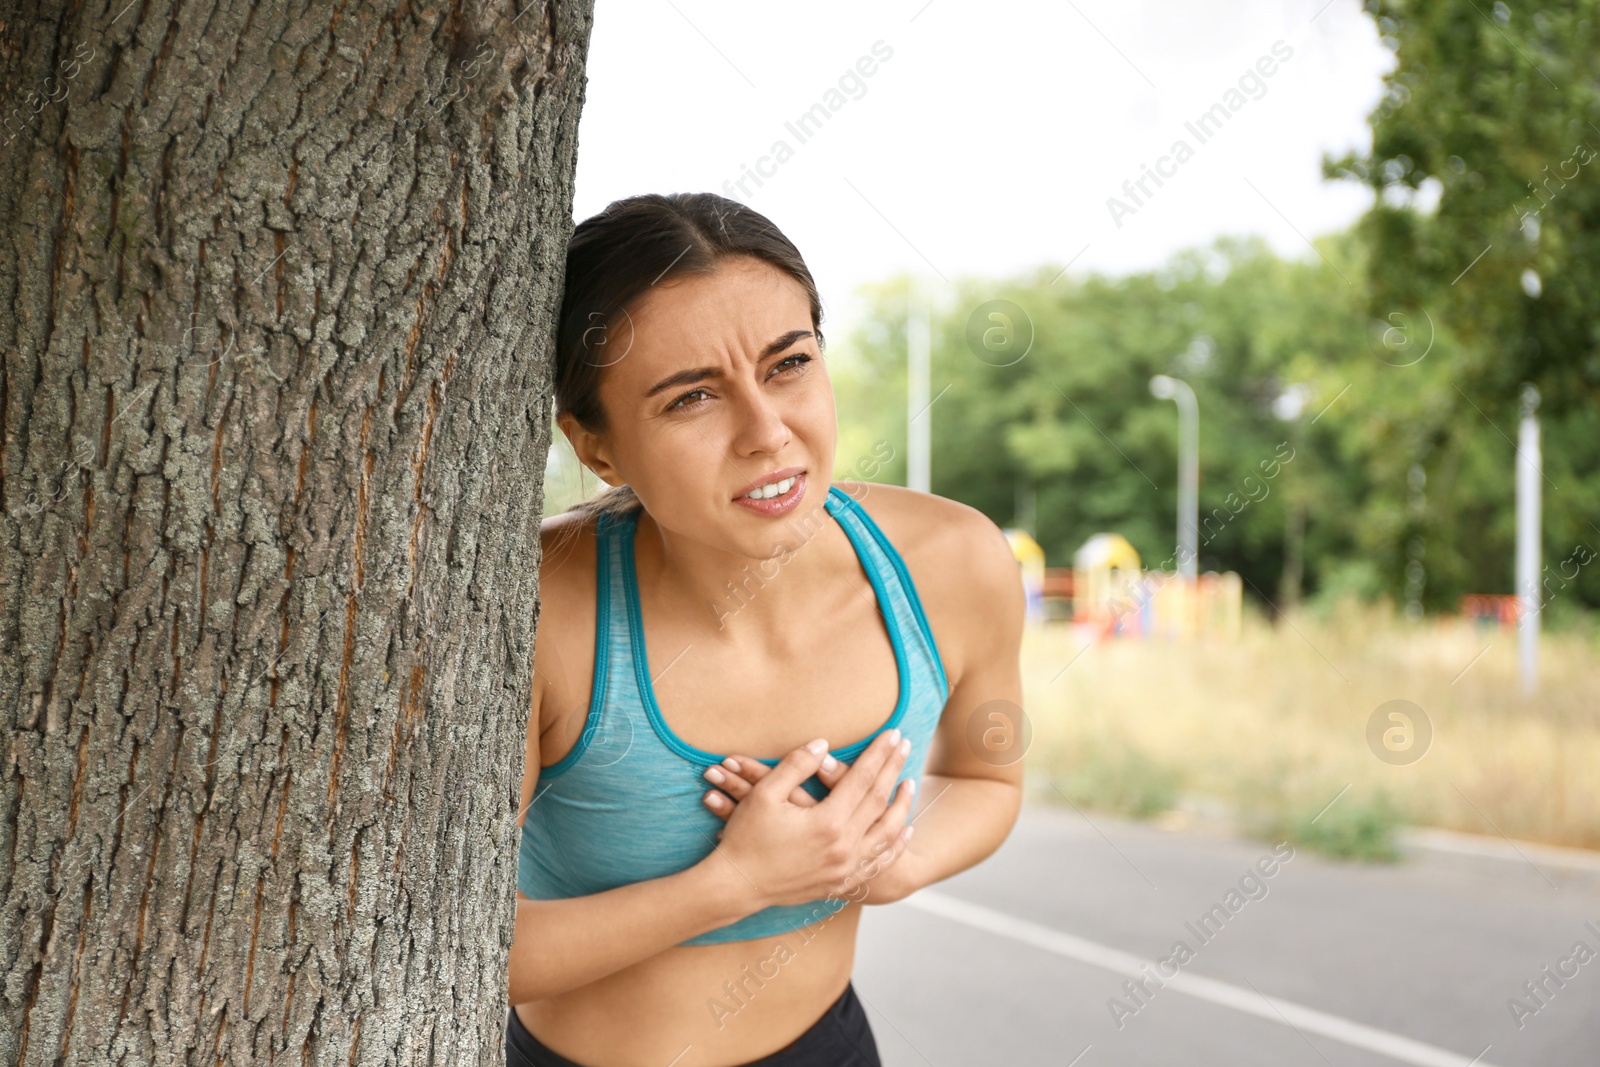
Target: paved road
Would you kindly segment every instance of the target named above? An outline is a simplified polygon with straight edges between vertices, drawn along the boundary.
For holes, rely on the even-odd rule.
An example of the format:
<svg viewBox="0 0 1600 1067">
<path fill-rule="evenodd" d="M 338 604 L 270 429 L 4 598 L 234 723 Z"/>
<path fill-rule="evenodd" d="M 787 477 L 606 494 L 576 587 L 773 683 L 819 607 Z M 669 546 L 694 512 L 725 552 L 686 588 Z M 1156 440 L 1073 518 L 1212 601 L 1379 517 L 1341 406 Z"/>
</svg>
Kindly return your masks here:
<svg viewBox="0 0 1600 1067">
<path fill-rule="evenodd" d="M 1246 877 L 1274 853 L 1272 844 L 1169 831 L 1093 813 L 1028 803 L 1007 843 L 984 863 L 896 904 L 864 910 L 854 982 L 874 1028 L 885 1067 L 1112 1067 L 1171 1064 L 1360 1067 L 1406 1063 L 1444 1067 L 1593 1067 L 1600 1062 L 1600 883 L 1532 866 L 1420 858 L 1394 867 L 1345 864 L 1299 849 L 1267 877 Z M 1514 996 L 1529 1006 L 1519 1026 L 1506 1002 Z M 1143 975 L 1145 993 L 1136 999 L 1123 985 Z M 1544 980 L 1542 1005 L 1522 984 Z M 1187 961 L 1172 955 L 1179 939 L 1192 951 Z M 1223 908 L 1204 929 L 1198 924 L 1215 904 Z M 1579 941 L 1596 954 L 1573 956 Z"/>
</svg>

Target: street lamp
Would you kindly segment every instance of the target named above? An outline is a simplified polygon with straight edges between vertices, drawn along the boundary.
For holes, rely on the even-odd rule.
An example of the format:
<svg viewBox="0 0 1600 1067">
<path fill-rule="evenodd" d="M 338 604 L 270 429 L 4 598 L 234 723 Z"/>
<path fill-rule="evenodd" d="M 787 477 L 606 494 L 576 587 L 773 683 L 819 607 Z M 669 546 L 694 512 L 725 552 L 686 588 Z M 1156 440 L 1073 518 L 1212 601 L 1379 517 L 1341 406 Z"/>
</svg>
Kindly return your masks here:
<svg viewBox="0 0 1600 1067">
<path fill-rule="evenodd" d="M 1525 383 L 1520 400 L 1519 442 L 1516 451 L 1515 499 L 1516 521 L 1515 560 L 1516 591 L 1519 607 L 1519 644 L 1522 685 L 1524 695 L 1532 695 L 1537 687 L 1537 666 L 1541 603 L 1540 572 L 1542 452 L 1537 414 L 1540 398 L 1537 388 Z"/>
<path fill-rule="evenodd" d="M 1192 583 L 1197 576 L 1198 482 L 1198 405 L 1193 390 L 1185 381 L 1159 373 L 1149 380 L 1150 391 L 1156 398 L 1174 400 L 1178 406 L 1180 429 L 1179 492 L 1177 528 L 1178 572 Z"/>
<path fill-rule="evenodd" d="M 931 492 L 931 415 L 928 411 L 930 382 L 930 331 L 928 293 L 919 280 L 913 278 L 908 294 L 907 338 L 908 342 L 907 441 L 907 487 L 925 493 Z"/>
</svg>

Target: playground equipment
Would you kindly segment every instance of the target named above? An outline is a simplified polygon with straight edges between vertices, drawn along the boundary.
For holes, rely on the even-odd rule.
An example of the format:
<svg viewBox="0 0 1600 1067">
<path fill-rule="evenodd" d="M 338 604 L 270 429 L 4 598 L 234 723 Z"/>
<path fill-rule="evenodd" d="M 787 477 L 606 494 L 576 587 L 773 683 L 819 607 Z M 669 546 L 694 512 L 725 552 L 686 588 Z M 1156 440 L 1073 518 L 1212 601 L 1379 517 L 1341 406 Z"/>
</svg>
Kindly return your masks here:
<svg viewBox="0 0 1600 1067">
<path fill-rule="evenodd" d="M 1469 594 L 1461 597 L 1459 604 L 1459 612 L 1462 618 L 1475 623 L 1480 628 L 1495 626 L 1506 629 L 1515 629 L 1521 612 L 1520 598 L 1516 595 L 1482 594 Z"/>
<path fill-rule="evenodd" d="M 1076 552 L 1073 559 L 1075 600 L 1074 621 L 1091 624 L 1102 634 L 1144 632 L 1142 617 L 1148 598 L 1144 591 L 1139 555 L 1126 539 L 1116 533 L 1097 533 L 1089 538 Z"/>
<path fill-rule="evenodd" d="M 1045 567 L 1042 593 L 1046 620 L 1071 622 L 1074 614 L 1075 585 L 1074 581 L 1075 571 L 1070 567 Z"/>
<path fill-rule="evenodd" d="M 1242 580 L 1236 572 L 1206 572 L 1191 579 L 1179 573 L 1143 570 L 1136 549 L 1120 534 L 1106 532 L 1094 534 L 1075 552 L 1072 568 L 1046 568 L 1044 550 L 1026 531 L 1012 528 L 1003 529 L 1019 566 L 1026 597 L 1028 623 L 1065 620 L 1088 631 L 1095 639 L 1110 636 L 1189 638 L 1198 635 L 1237 636 L 1241 625 Z"/>
<path fill-rule="evenodd" d="M 1041 546 L 1023 529 L 1007 528 L 1002 531 L 1006 537 L 1019 564 L 1026 598 L 1026 618 L 1028 622 L 1039 622 L 1046 618 L 1044 598 L 1045 566 L 1045 555 Z"/>
<path fill-rule="evenodd" d="M 1239 633 L 1242 604 L 1242 580 L 1236 572 L 1208 572 L 1189 578 L 1179 573 L 1142 570 L 1138 554 L 1124 537 L 1114 533 L 1098 533 L 1089 538 L 1074 555 L 1072 587 L 1074 591 L 1073 622 L 1091 629 L 1097 637 L 1120 635 L 1150 637 L 1190 638 L 1199 634 L 1213 634 L 1234 638 Z"/>
</svg>

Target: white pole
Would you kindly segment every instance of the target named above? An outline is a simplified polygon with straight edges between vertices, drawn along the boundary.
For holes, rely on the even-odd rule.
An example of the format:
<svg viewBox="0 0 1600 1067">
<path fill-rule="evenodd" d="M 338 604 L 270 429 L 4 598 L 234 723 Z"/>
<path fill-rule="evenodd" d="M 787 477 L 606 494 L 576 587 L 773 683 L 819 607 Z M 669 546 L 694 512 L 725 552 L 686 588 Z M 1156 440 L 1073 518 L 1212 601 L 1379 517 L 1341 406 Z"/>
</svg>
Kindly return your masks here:
<svg viewBox="0 0 1600 1067">
<path fill-rule="evenodd" d="M 930 452 L 931 414 L 928 410 L 930 386 L 930 333 L 926 291 L 918 281 L 913 280 L 908 296 L 908 429 L 907 484 L 909 488 L 926 493 L 931 491 Z"/>
<path fill-rule="evenodd" d="M 1186 382 L 1176 380 L 1181 387 L 1175 398 L 1180 412 L 1180 430 L 1183 438 L 1182 473 L 1180 483 L 1180 509 L 1183 519 L 1183 527 L 1180 531 L 1184 551 L 1182 572 L 1192 585 L 1197 577 L 1198 527 L 1198 413 L 1197 399 L 1191 387 Z"/>
<path fill-rule="evenodd" d="M 1523 386 L 1515 485 L 1516 509 L 1516 589 L 1519 600 L 1519 643 L 1523 691 L 1525 695 L 1532 695 L 1537 687 L 1537 665 L 1540 601 L 1540 539 L 1542 462 L 1539 429 L 1536 413 L 1539 401 L 1538 391 L 1532 384 Z"/>
<path fill-rule="evenodd" d="M 1193 390 L 1185 381 L 1164 375 L 1155 375 L 1150 382 L 1151 393 L 1158 398 L 1174 400 L 1179 410 L 1179 485 L 1177 523 L 1178 573 L 1192 585 L 1197 576 L 1198 484 L 1198 404 Z"/>
</svg>

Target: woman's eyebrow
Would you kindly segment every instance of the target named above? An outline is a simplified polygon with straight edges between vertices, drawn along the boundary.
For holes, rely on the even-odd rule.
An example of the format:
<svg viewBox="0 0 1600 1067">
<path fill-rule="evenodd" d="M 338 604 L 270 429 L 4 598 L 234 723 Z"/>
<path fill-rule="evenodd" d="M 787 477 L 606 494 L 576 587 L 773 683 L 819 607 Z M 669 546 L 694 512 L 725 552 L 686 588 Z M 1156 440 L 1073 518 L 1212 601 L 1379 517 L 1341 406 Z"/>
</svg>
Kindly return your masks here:
<svg viewBox="0 0 1600 1067">
<path fill-rule="evenodd" d="M 796 341 L 814 336 L 811 330 L 790 330 L 766 346 L 761 353 L 760 359 L 764 359 L 787 348 Z"/>
<path fill-rule="evenodd" d="M 711 378 L 721 377 L 721 369 L 710 367 L 684 369 L 668 376 L 652 387 L 644 394 L 644 398 L 649 398 L 662 391 L 681 384 L 688 384 Z M 812 331 L 800 329 L 787 332 L 764 347 L 758 359 L 764 360 L 772 355 L 782 351 L 801 339 L 815 336 Z"/>
</svg>

